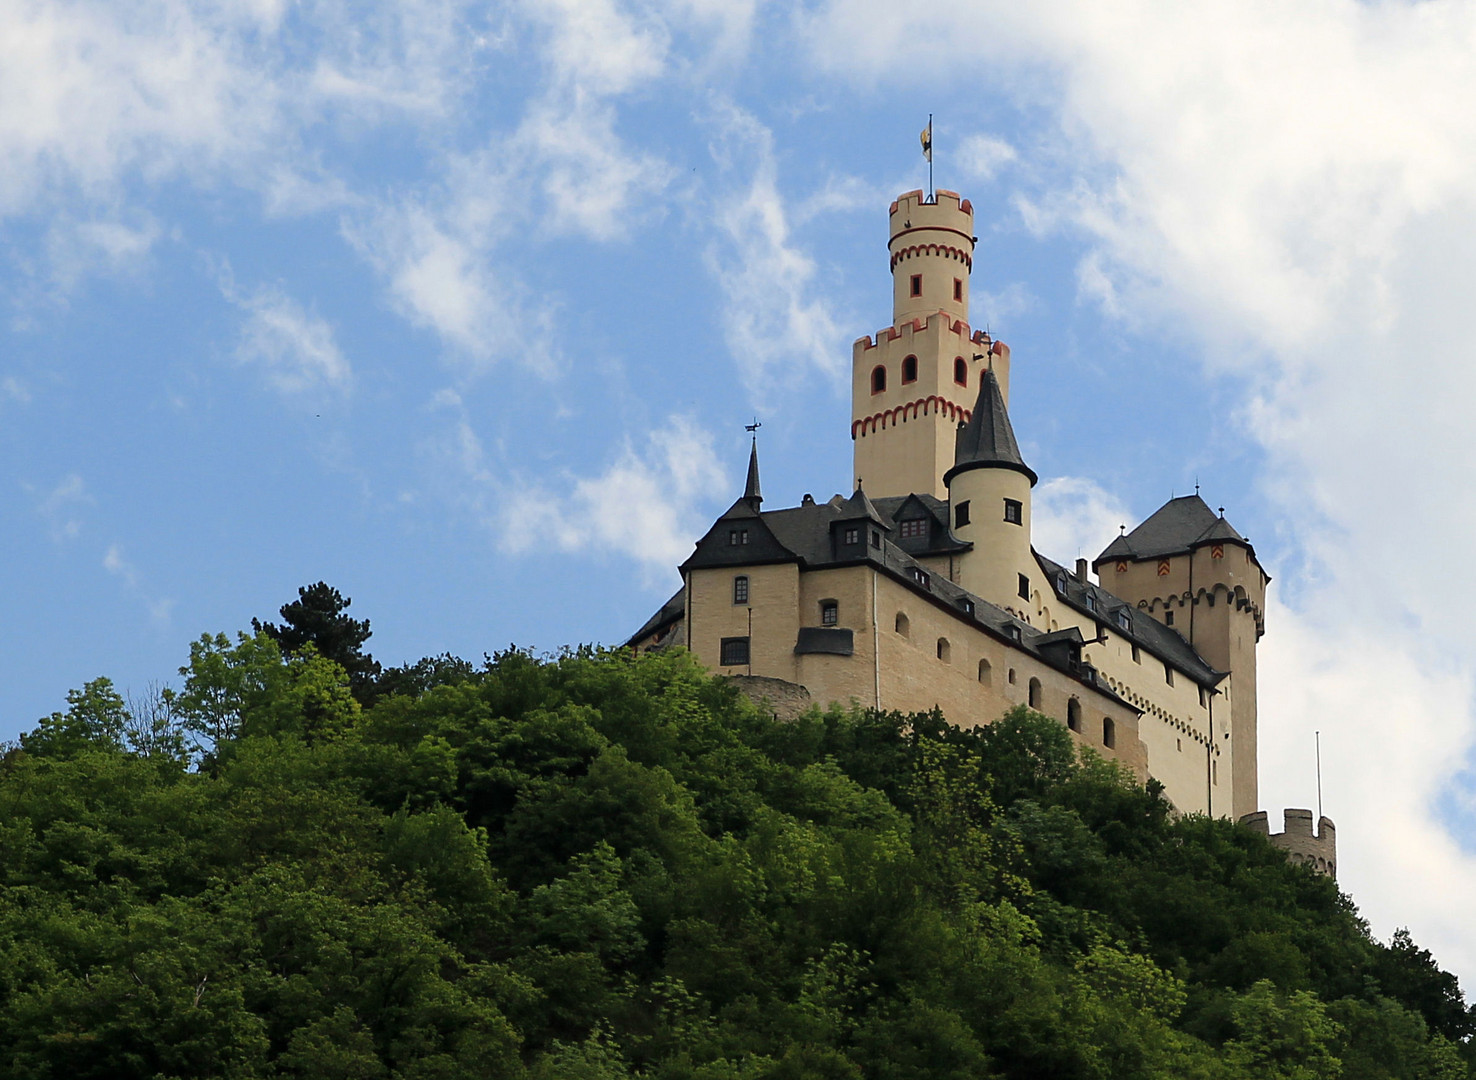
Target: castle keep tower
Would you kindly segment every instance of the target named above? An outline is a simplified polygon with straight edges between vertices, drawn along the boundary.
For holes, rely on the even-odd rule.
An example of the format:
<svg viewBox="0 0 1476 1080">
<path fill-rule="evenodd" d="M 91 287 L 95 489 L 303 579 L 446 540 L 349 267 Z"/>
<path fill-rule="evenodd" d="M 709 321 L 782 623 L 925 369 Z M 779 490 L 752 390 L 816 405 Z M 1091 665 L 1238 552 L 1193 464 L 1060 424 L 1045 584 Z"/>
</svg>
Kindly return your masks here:
<svg viewBox="0 0 1476 1080">
<path fill-rule="evenodd" d="M 972 205 L 953 192 L 940 189 L 930 202 L 919 189 L 900 196 L 890 207 L 890 260 L 894 283 L 893 325 L 873 337 L 860 338 L 853 347 L 853 400 L 854 480 L 875 495 L 929 494 L 946 499 L 943 475 L 954 463 L 954 430 L 970 416 L 981 373 L 990 354 L 1006 401 L 1008 392 L 1008 350 L 969 328 L 969 281 L 975 245 Z"/>
<path fill-rule="evenodd" d="M 1270 581 L 1249 542 L 1196 494 L 1172 499 L 1133 531 L 1114 540 L 1092 564 L 1104 587 L 1183 636 L 1202 658 L 1218 670 L 1235 673 L 1214 701 L 1215 737 L 1229 744 L 1233 779 L 1231 814 L 1237 818 L 1258 811 L 1256 646 L 1265 629 L 1264 612 L 1266 588 Z"/>
</svg>

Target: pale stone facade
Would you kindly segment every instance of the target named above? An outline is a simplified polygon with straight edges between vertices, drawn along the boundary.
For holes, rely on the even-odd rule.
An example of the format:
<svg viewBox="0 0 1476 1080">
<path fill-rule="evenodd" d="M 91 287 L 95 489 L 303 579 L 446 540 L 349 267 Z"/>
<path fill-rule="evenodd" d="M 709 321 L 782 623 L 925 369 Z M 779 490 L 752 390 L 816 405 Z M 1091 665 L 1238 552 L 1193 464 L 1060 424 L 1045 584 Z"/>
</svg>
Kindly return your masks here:
<svg viewBox="0 0 1476 1080">
<path fill-rule="evenodd" d="M 1061 720 L 1081 744 L 1161 782 L 1174 805 L 1184 811 L 1241 817 L 1257 811 L 1255 648 L 1262 633 L 1267 578 L 1250 544 L 1196 495 L 1175 500 L 1106 547 L 1089 572 L 1084 559 L 1070 570 L 1035 552 L 1031 543 L 1031 493 L 1037 475 L 1022 461 L 1008 415 L 1010 350 L 969 325 L 969 280 L 975 246 L 971 205 L 941 189 L 931 201 L 919 190 L 902 195 L 890 207 L 889 253 L 894 280 L 892 325 L 854 344 L 852 394 L 855 489 L 851 495 L 779 510 L 763 510 L 755 448 L 745 493 L 699 542 L 682 569 L 684 588 L 630 640 L 637 647 L 685 646 L 714 671 L 802 686 L 812 700 L 909 711 L 938 707 L 955 724 L 985 725 L 1020 703 Z"/>
</svg>

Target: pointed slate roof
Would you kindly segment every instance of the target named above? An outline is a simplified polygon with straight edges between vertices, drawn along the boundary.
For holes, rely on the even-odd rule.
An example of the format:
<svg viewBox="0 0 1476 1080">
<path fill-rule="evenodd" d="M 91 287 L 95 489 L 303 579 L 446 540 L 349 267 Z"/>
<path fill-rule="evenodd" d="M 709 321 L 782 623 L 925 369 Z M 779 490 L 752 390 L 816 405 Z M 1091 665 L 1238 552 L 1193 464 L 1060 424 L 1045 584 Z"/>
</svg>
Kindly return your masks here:
<svg viewBox="0 0 1476 1080">
<path fill-rule="evenodd" d="M 1204 544 L 1214 542 L 1229 542 L 1250 545 L 1223 517 L 1217 515 L 1198 494 L 1172 498 L 1152 515 L 1124 537 L 1118 537 L 1097 558 L 1097 562 L 1113 559 L 1145 559 L 1185 553 Z"/>
<path fill-rule="evenodd" d="M 1027 475 L 1033 487 L 1038 479 L 1037 474 L 1024 463 L 1011 425 L 998 381 L 992 369 L 984 371 L 977 401 L 969 421 L 959 429 L 956 438 L 955 464 L 944 476 L 945 485 L 961 472 L 978 468 L 1007 468 Z"/>
<path fill-rule="evenodd" d="M 755 437 L 751 446 L 751 451 L 744 494 L 743 498 L 749 501 L 756 510 L 762 502 L 762 497 L 760 485 L 759 470 Z"/>
<path fill-rule="evenodd" d="M 893 526 L 892 520 L 881 512 L 865 493 L 862 487 L 858 485 L 852 495 L 837 507 L 838 512 L 837 521 L 849 521 L 862 519 L 871 521 L 890 531 Z"/>
</svg>

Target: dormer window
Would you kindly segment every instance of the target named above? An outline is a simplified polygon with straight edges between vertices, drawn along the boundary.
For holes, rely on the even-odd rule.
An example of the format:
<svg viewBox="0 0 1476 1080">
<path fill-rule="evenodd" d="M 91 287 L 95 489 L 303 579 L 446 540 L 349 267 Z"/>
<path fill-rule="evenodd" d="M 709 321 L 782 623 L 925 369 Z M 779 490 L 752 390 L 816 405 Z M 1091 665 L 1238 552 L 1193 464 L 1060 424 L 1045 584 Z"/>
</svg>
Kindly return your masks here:
<svg viewBox="0 0 1476 1080">
<path fill-rule="evenodd" d="M 1097 610 L 1097 603 L 1095 595 L 1088 591 L 1085 595 L 1085 605 L 1088 611 L 1095 613 Z"/>
<path fill-rule="evenodd" d="M 1023 635 L 1021 627 L 1016 624 L 1011 624 L 1007 629 L 1011 641 L 1017 644 L 1021 643 Z M 1013 670 L 1010 674 L 1013 675 Z"/>
<path fill-rule="evenodd" d="M 881 534 L 879 530 L 872 530 L 871 535 L 871 546 L 876 549 L 881 549 Z"/>
<path fill-rule="evenodd" d="M 843 541 L 846 545 L 854 545 L 859 543 L 859 533 L 860 531 L 858 527 L 849 527 L 844 530 Z"/>
<path fill-rule="evenodd" d="M 902 520 L 899 524 L 899 533 L 902 538 L 926 538 L 928 534 L 927 519 L 923 518 Z"/>
<path fill-rule="evenodd" d="M 1065 573 L 1057 575 L 1055 584 L 1056 590 L 1060 595 L 1065 596 L 1067 591 L 1067 579 Z"/>
<path fill-rule="evenodd" d="M 973 615 L 975 612 L 975 607 L 974 602 L 970 599 L 965 598 L 959 602 L 962 609 L 966 614 Z"/>
<path fill-rule="evenodd" d="M 1119 628 L 1126 631 L 1131 631 L 1132 625 L 1130 612 L 1126 609 L 1119 609 L 1116 616 L 1116 621 Z"/>
<path fill-rule="evenodd" d="M 926 572 L 918 568 L 913 568 L 912 575 L 915 582 L 924 588 L 928 588 L 930 584 L 930 575 Z"/>
</svg>

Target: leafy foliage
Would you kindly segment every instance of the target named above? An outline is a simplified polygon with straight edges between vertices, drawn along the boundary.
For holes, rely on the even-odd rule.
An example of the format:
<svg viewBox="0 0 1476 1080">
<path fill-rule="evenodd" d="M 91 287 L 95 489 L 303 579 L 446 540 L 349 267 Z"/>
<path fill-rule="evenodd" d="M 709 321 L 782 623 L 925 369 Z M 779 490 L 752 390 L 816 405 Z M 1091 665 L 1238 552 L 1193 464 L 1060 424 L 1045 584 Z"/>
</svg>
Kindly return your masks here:
<svg viewBox="0 0 1476 1080">
<path fill-rule="evenodd" d="M 1454 980 L 1402 932 L 1388 947 L 1375 941 L 1333 882 L 1290 864 L 1261 837 L 1225 821 L 1173 815 L 1162 797 L 1096 757 L 1080 757 L 1059 724 L 1021 709 L 970 732 L 934 713 L 911 716 L 831 709 L 781 724 L 679 653 L 645 657 L 581 650 L 543 661 L 511 649 L 476 667 L 446 656 L 386 672 L 374 704 L 364 707 L 326 638 L 291 640 L 264 627 L 255 636 L 205 636 L 193 644 L 181 687 L 126 703 L 104 679 L 69 694 L 67 711 L 44 718 L 0 764 L 0 1072 L 17 1078 L 257 1077 L 779 1080 L 783 1078 L 1296 1078 L 1447 1080 L 1470 1076 L 1472 1017 Z"/>
</svg>

